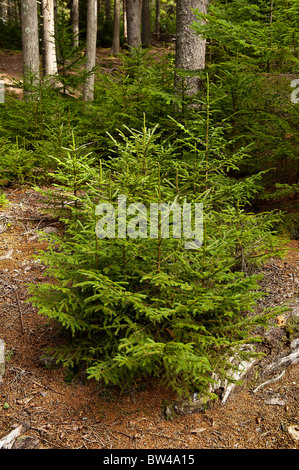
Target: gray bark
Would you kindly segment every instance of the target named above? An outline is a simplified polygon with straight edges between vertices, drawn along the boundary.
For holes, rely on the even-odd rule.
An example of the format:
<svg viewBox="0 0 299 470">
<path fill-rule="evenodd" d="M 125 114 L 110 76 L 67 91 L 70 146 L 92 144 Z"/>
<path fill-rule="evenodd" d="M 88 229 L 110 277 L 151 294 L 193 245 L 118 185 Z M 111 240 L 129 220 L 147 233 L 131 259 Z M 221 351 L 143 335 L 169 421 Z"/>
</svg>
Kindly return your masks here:
<svg viewBox="0 0 299 470">
<path fill-rule="evenodd" d="M 142 32 L 141 36 L 142 44 L 147 48 L 151 46 L 151 33 L 150 12 L 150 7 L 149 0 L 143 0 L 142 5 Z"/>
<path fill-rule="evenodd" d="M 85 54 L 86 58 L 85 71 L 91 73 L 84 84 L 83 93 L 83 101 L 92 101 L 94 98 L 94 69 L 96 61 L 96 53 L 97 31 L 97 0 L 88 0 L 87 7 L 87 28 L 86 49 Z"/>
<path fill-rule="evenodd" d="M 73 46 L 78 48 L 79 44 L 79 0 L 71 0 L 71 20 L 73 36 Z"/>
<path fill-rule="evenodd" d="M 202 69 L 205 67 L 205 55 L 206 41 L 199 35 L 194 33 L 194 32 L 190 27 L 192 23 L 197 18 L 191 9 L 197 8 L 200 12 L 205 13 L 207 12 L 208 0 L 177 0 L 176 39 L 176 61 L 175 66 L 177 70 L 188 71 L 194 71 Z M 175 82 L 175 88 L 178 89 L 184 87 L 185 94 L 191 96 L 198 92 L 200 83 L 198 77 L 187 76 L 182 80 L 177 74 Z"/>
<path fill-rule="evenodd" d="M 57 61 L 56 57 L 55 34 L 54 11 L 54 0 L 42 0 L 43 31 L 43 61 L 44 71 L 45 75 L 57 75 Z"/>
<path fill-rule="evenodd" d="M 111 54 L 114 55 L 119 54 L 120 50 L 120 0 L 114 0 L 114 18 L 113 35 L 113 39 L 112 43 Z"/>
<path fill-rule="evenodd" d="M 23 66 L 24 88 L 24 96 L 26 100 L 33 92 L 34 85 L 36 85 L 39 81 L 39 67 L 40 63 L 39 58 L 39 49 L 38 28 L 37 5 L 36 0 L 22 0 L 21 7 L 22 38 Z"/>
<path fill-rule="evenodd" d="M 129 48 L 133 48 L 137 47 L 141 45 L 141 14 L 142 0 L 126 0 L 127 22 L 127 41 Z"/>
</svg>

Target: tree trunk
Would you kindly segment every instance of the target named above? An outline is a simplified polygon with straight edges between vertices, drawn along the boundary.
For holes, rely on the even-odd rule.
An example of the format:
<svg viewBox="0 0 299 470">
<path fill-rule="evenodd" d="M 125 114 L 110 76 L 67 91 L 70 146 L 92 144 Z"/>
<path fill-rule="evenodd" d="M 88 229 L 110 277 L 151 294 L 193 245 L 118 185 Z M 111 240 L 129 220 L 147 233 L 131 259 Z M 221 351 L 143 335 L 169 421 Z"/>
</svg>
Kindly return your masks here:
<svg viewBox="0 0 299 470">
<path fill-rule="evenodd" d="M 56 47 L 55 44 L 55 34 L 54 11 L 54 0 L 42 0 L 43 31 L 43 63 L 44 71 L 45 75 L 56 75 L 58 71 L 57 70 Z"/>
<path fill-rule="evenodd" d="M 126 0 L 123 0 L 123 33 L 125 41 L 127 40 L 127 17 L 126 4 Z"/>
<path fill-rule="evenodd" d="M 141 14 L 142 0 L 126 0 L 127 22 L 127 34 L 128 44 L 129 48 L 133 48 L 137 47 L 141 45 Z"/>
<path fill-rule="evenodd" d="M 19 0 L 15 0 L 14 7 L 14 20 L 16 23 L 16 24 L 20 25 L 20 4 Z"/>
<path fill-rule="evenodd" d="M 141 37 L 143 46 L 147 48 L 151 46 L 151 33 L 150 12 L 150 7 L 149 0 L 143 0 L 142 5 L 142 32 Z"/>
<path fill-rule="evenodd" d="M 86 50 L 85 54 L 86 58 L 85 70 L 90 74 L 86 80 L 84 85 L 83 92 L 83 101 L 92 101 L 94 98 L 94 70 L 96 59 L 96 53 L 97 31 L 97 0 L 88 0 L 87 7 L 87 29 L 86 46 Z"/>
<path fill-rule="evenodd" d="M 120 50 L 120 0 L 114 0 L 114 19 L 113 34 L 113 38 L 111 51 L 111 55 L 115 55 L 119 54 Z"/>
<path fill-rule="evenodd" d="M 73 35 L 73 46 L 75 47 L 79 47 L 79 0 L 71 0 L 71 20 Z"/>
<path fill-rule="evenodd" d="M 105 19 L 106 21 L 110 21 L 111 19 L 111 5 L 110 0 L 105 0 Z"/>
<path fill-rule="evenodd" d="M 175 66 L 177 70 L 186 71 L 194 71 L 202 69 L 205 67 L 205 55 L 206 41 L 199 35 L 194 33 L 190 27 L 193 21 L 196 20 L 196 15 L 190 10 L 197 8 L 201 13 L 206 13 L 207 11 L 208 0 L 177 0 L 177 8 L 176 13 L 177 17 L 176 22 L 176 61 Z M 176 74 L 175 87 L 177 90 L 183 88 L 185 94 L 191 96 L 195 94 L 199 91 L 200 81 L 198 77 L 187 76 L 183 79 Z"/>
<path fill-rule="evenodd" d="M 37 5 L 36 0 L 22 0 L 21 9 L 22 35 L 23 68 L 24 86 L 24 95 L 25 99 L 31 95 L 32 95 L 34 86 L 39 82 L 39 49 L 38 28 Z"/>
<path fill-rule="evenodd" d="M 0 5 L 1 7 L 1 17 L 3 22 L 6 23 L 7 23 L 8 17 L 7 9 L 7 5 L 5 1 L 3 1 L 3 3 L 2 1 Z"/>
<path fill-rule="evenodd" d="M 158 40 L 160 36 L 160 0 L 156 0 L 156 6 L 155 23 L 155 32 L 157 36 Z"/>
</svg>

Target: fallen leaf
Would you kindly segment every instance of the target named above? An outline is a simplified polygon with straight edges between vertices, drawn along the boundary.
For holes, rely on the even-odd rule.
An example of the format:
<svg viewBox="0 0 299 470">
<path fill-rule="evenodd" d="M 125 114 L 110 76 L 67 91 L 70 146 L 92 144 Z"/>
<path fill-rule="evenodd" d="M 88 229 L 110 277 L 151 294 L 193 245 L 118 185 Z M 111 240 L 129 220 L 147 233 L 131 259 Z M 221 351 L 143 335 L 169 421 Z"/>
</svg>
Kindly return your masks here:
<svg viewBox="0 0 299 470">
<path fill-rule="evenodd" d="M 296 440 L 299 441 L 299 426 L 297 425 L 292 425 L 294 426 L 289 426 L 288 429 L 289 434 Z"/>
<path fill-rule="evenodd" d="M 0 257 L 0 260 L 11 259 L 11 256 L 13 252 L 13 249 L 11 249 L 7 251 L 4 255 Z"/>
<path fill-rule="evenodd" d="M 206 428 L 197 428 L 199 429 L 195 429 L 191 430 L 192 435 L 193 434 L 200 433 L 206 431 Z"/>
<path fill-rule="evenodd" d="M 271 400 L 267 400 L 266 399 L 265 404 L 270 405 L 272 405 L 285 406 L 286 402 L 285 401 L 280 399 L 280 398 L 275 397 L 273 398 L 269 399 Z"/>
</svg>

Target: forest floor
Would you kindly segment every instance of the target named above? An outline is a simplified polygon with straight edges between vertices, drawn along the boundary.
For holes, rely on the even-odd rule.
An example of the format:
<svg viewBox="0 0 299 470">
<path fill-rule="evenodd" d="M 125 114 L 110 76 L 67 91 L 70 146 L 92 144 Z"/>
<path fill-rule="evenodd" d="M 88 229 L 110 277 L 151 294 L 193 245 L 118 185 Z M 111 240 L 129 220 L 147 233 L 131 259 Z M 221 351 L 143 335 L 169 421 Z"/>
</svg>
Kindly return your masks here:
<svg viewBox="0 0 299 470">
<path fill-rule="evenodd" d="M 298 390 L 299 378 L 298 363 L 286 366 L 284 375 L 278 380 L 262 387 L 254 394 L 254 389 L 266 380 L 263 376 L 264 367 L 282 354 L 290 352 L 290 335 L 287 330 L 288 322 L 282 322 L 281 326 L 273 325 L 265 335 L 265 341 L 261 346 L 265 354 L 250 370 L 243 384 L 234 389 L 225 405 L 219 400 L 206 410 L 165 419 L 164 406 L 165 400 L 169 403 L 176 399 L 175 395 L 160 387 L 156 381 L 149 380 L 121 396 L 116 389 L 109 387 L 100 388 L 94 380 L 86 380 L 85 372 L 79 372 L 70 382 L 68 370 L 62 367 L 53 367 L 43 359 L 45 348 L 58 345 L 61 340 L 58 324 L 40 315 L 26 300 L 28 296 L 27 284 L 44 282 L 44 267 L 34 256 L 38 255 L 38 250 L 46 248 L 46 242 L 38 237 L 38 230 L 49 231 L 59 229 L 59 224 L 44 215 L 42 197 L 31 188 L 10 188 L 2 189 L 10 204 L 0 208 L 0 217 L 6 217 L 6 225 L 0 223 L 0 301 L 0 337 L 6 344 L 6 369 L 0 389 L 0 440 L 21 424 L 27 423 L 28 427 L 17 447 L 53 449 L 298 449 L 299 416 L 298 411 Z M 272 259 L 263 267 L 264 279 L 261 286 L 268 294 L 256 307 L 260 309 L 287 303 L 292 317 L 299 318 L 298 280 L 299 276 L 299 241 L 290 240 L 288 252 L 284 259 Z M 22 73 L 20 58 L 14 62 L 16 54 L 1 52 L 0 77 L 8 81 Z"/>
<path fill-rule="evenodd" d="M 22 52 L 4 49 L 0 50 L 0 80 L 4 81 L 6 93 L 10 93 L 17 97 L 21 98 L 23 94 L 22 92 L 21 83 L 23 71 Z M 102 72 L 110 71 L 122 64 L 122 62 L 120 58 L 110 55 L 110 48 L 98 48 L 97 51 L 96 63 Z M 170 39 L 162 46 L 156 41 L 150 51 L 153 56 L 162 57 L 164 46 L 167 53 L 174 49 L 174 43 Z"/>
<path fill-rule="evenodd" d="M 219 399 L 210 409 L 196 413 L 176 416 L 166 421 L 163 406 L 164 401 L 170 402 L 176 398 L 172 393 L 163 389 L 154 381 L 149 381 L 121 396 L 114 388 L 99 388 L 95 380 L 86 380 L 84 372 L 80 372 L 68 383 L 68 369 L 53 367 L 43 359 L 45 348 L 58 345 L 61 340 L 58 324 L 40 315 L 26 300 L 28 296 L 27 284 L 43 282 L 44 267 L 35 257 L 40 249 L 46 248 L 46 242 L 39 238 L 38 231 L 59 230 L 58 223 L 44 215 L 42 202 L 39 195 L 31 188 L 6 188 L 4 192 L 10 204 L 0 209 L 0 217 L 6 216 L 7 227 L 0 235 L 0 339 L 4 340 L 6 347 L 6 371 L 0 389 L 0 440 L 21 423 L 30 423 L 24 437 L 28 446 L 46 449 L 214 449 L 222 448 L 237 449 L 287 449 L 298 448 L 299 442 L 287 431 L 291 425 L 299 427 L 298 404 L 298 391 L 299 377 L 298 364 L 289 365 L 281 380 L 262 387 L 257 393 L 252 390 L 263 381 L 261 372 L 265 364 L 290 347 L 286 334 L 286 324 L 271 327 L 265 338 L 265 355 L 253 368 L 244 384 L 235 388 L 224 406 Z M 299 266 L 299 241 L 290 241 L 288 255 L 283 259 L 273 259 L 265 264 L 263 287 L 269 295 L 257 306 L 261 309 L 288 302 L 291 313 L 299 317 L 298 288 Z"/>
</svg>

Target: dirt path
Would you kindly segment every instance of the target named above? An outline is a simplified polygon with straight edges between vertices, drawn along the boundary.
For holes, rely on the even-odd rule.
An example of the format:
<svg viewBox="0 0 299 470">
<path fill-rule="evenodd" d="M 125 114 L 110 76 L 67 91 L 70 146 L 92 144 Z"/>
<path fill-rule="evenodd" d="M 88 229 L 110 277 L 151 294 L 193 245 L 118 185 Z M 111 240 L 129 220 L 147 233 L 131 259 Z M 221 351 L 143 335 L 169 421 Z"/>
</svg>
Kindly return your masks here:
<svg viewBox="0 0 299 470">
<path fill-rule="evenodd" d="M 0 388 L 0 439 L 22 423 L 28 423 L 29 427 L 17 445 L 47 449 L 238 449 L 298 449 L 298 441 L 292 438 L 288 430 L 290 426 L 299 426 L 298 405 L 298 364 L 289 366 L 281 379 L 263 387 L 254 394 L 253 390 L 261 381 L 260 364 L 253 369 L 244 385 L 237 387 L 224 407 L 219 400 L 210 410 L 166 420 L 163 411 L 164 400 L 171 401 L 174 397 L 154 382 L 150 382 L 135 389 L 125 396 L 121 396 L 113 389 L 99 390 L 94 380 L 86 381 L 84 374 L 79 373 L 70 383 L 66 382 L 68 371 L 62 367 L 58 369 L 47 367 L 41 359 L 45 348 L 60 341 L 55 323 L 44 318 L 25 300 L 28 296 L 26 283 L 43 281 L 43 266 L 31 257 L 44 245 L 37 237 L 36 230 L 58 226 L 52 221 L 43 220 L 41 211 L 42 205 L 39 197 L 32 189 L 6 189 L 5 193 L 10 205 L 0 209 L 0 217 L 6 216 L 8 224 L 0 236 L 0 338 L 5 341 L 7 362 L 4 380 Z M 298 290 L 299 264 L 299 242 L 292 241 L 288 255 L 285 260 L 274 260 L 265 267 L 264 285 L 270 294 L 259 308 L 288 301 L 293 313 L 299 315 Z M 287 347 L 286 324 L 269 332 L 266 351 L 272 356 Z M 264 360 L 269 361 L 269 355 Z"/>
</svg>

